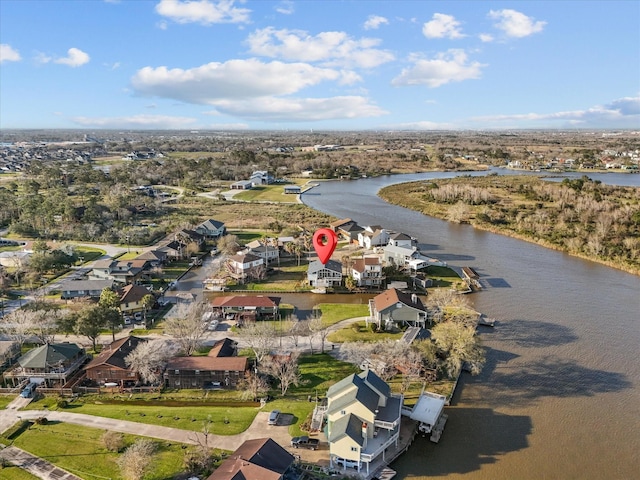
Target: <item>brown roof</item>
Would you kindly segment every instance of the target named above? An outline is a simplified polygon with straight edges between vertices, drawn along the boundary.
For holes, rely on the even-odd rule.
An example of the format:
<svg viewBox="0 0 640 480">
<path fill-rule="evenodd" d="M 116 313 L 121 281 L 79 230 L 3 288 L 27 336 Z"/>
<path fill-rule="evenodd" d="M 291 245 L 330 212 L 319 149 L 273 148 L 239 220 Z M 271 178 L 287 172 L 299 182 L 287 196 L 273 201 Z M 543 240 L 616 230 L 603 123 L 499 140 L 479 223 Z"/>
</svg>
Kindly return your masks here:
<svg viewBox="0 0 640 480">
<path fill-rule="evenodd" d="M 277 297 L 261 296 L 243 295 L 241 296 L 223 296 L 214 298 L 211 306 L 218 307 L 254 307 L 271 308 L 279 306 L 281 298 Z"/>
<path fill-rule="evenodd" d="M 366 257 L 364 258 L 360 258 L 355 260 L 353 264 L 353 270 L 359 272 L 363 272 L 365 269 L 365 265 L 381 265 L 379 257 Z"/>
<path fill-rule="evenodd" d="M 250 253 L 240 253 L 234 255 L 230 257 L 231 260 L 236 262 L 237 263 L 243 263 L 241 264 L 253 262 L 258 260 L 262 260 L 262 258 L 257 256 Z"/>
<path fill-rule="evenodd" d="M 99 355 L 92 359 L 90 363 L 86 365 L 85 370 L 106 364 L 107 365 L 125 370 L 127 369 L 125 358 L 130 353 L 142 342 L 148 341 L 134 336 L 130 336 L 114 341 L 99 354 Z"/>
<path fill-rule="evenodd" d="M 196 357 L 175 357 L 170 359 L 167 364 L 167 370 L 178 370 L 182 369 L 189 370 L 216 371 L 245 371 L 247 368 L 247 357 L 223 357 L 201 356 Z"/>
<path fill-rule="evenodd" d="M 294 457 L 281 446 L 270 438 L 247 440 L 210 475 L 207 480 L 279 480 L 294 461 Z"/>
<path fill-rule="evenodd" d="M 150 294 L 150 291 L 145 287 L 133 284 L 130 284 L 117 291 L 120 296 L 120 303 L 130 303 L 139 302 L 143 297 Z"/>
<path fill-rule="evenodd" d="M 394 288 L 385 291 L 378 295 L 373 299 L 376 310 L 379 312 L 394 305 L 394 304 L 401 303 L 419 310 L 426 310 L 420 298 L 416 296 L 414 302 L 411 294 L 405 293 Z"/>
<path fill-rule="evenodd" d="M 339 227 L 353 221 L 349 218 L 345 218 L 345 219 L 338 220 L 330 223 L 329 226 L 335 229 L 335 228 L 339 228 Z"/>
<path fill-rule="evenodd" d="M 216 342 L 208 354 L 208 356 L 213 357 L 229 357 L 237 355 L 237 342 L 227 337 Z"/>
</svg>

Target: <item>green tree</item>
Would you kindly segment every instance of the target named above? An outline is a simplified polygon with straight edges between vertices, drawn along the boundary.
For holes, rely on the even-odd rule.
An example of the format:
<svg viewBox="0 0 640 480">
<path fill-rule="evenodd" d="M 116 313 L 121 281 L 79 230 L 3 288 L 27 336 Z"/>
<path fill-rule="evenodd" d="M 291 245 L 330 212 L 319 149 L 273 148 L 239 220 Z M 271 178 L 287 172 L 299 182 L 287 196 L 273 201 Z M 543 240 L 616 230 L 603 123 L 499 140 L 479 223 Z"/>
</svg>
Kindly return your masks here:
<svg viewBox="0 0 640 480">
<path fill-rule="evenodd" d="M 75 332 L 79 335 L 86 336 L 92 343 L 94 352 L 96 349 L 96 341 L 103 329 L 107 327 L 108 317 L 108 311 L 111 310 L 97 305 L 85 308 L 80 312 L 75 325 Z"/>
<path fill-rule="evenodd" d="M 120 302 L 120 298 L 115 292 L 108 288 L 104 288 L 101 293 L 98 305 L 104 309 L 104 313 L 107 325 L 111 328 L 113 342 L 115 340 L 115 330 L 123 324 L 119 308 Z"/>
<path fill-rule="evenodd" d="M 151 294 L 146 294 L 141 300 L 141 301 L 143 308 L 143 314 L 145 323 L 146 325 L 147 316 L 147 312 L 152 308 L 156 301 L 155 297 Z"/>
</svg>

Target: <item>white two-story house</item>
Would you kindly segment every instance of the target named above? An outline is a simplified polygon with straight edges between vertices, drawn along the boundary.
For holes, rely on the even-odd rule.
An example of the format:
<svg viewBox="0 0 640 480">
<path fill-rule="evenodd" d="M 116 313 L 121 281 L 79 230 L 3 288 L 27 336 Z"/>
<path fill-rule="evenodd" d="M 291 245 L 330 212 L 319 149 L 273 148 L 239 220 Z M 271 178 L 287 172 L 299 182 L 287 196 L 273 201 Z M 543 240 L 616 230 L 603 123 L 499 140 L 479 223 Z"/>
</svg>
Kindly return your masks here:
<svg viewBox="0 0 640 480">
<path fill-rule="evenodd" d="M 369 369 L 359 374 L 353 374 L 330 387 L 327 393 L 328 402 L 326 415 L 327 419 L 327 435 L 330 453 L 330 464 L 332 468 L 341 468 L 346 471 L 347 467 L 353 468 L 360 472 L 370 473 L 371 463 L 381 456 L 384 461 L 385 450 L 394 444 L 397 448 L 400 433 L 401 413 L 404 397 L 400 394 L 392 394 L 388 385 Z"/>
<path fill-rule="evenodd" d="M 351 270 L 351 274 L 358 287 L 373 288 L 381 288 L 384 282 L 385 278 L 382 272 L 382 264 L 380 258 L 375 256 L 356 259 L 354 262 Z"/>
</svg>

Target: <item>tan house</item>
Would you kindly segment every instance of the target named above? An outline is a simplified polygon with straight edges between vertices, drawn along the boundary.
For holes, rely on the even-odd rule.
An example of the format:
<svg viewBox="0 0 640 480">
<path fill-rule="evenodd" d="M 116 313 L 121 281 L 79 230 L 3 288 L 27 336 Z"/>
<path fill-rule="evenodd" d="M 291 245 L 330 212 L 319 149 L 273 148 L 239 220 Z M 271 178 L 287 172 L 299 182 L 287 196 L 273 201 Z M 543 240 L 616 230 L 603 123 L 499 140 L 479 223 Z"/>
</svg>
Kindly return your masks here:
<svg viewBox="0 0 640 480">
<path fill-rule="evenodd" d="M 351 274 L 358 287 L 371 288 L 381 288 L 384 283 L 385 277 L 382 272 L 382 264 L 380 258 L 375 256 L 356 259 L 353 264 Z"/>
<path fill-rule="evenodd" d="M 370 472 L 370 464 L 381 455 L 384 461 L 385 451 L 389 446 L 398 445 L 400 432 L 401 413 L 404 397 L 400 394 L 392 394 L 388 385 L 369 369 L 359 374 L 353 374 L 330 387 L 327 393 L 327 435 L 329 446 L 331 467 L 337 467 L 342 469 L 353 468 L 359 472 L 365 471 L 368 476 Z"/>
<path fill-rule="evenodd" d="M 122 313 L 129 313 L 140 312 L 144 310 L 143 301 L 144 297 L 151 294 L 147 288 L 139 285 L 130 284 L 117 291 L 120 298 L 120 309 Z"/>
<path fill-rule="evenodd" d="M 248 253 L 240 253 L 229 258 L 226 264 L 227 271 L 230 275 L 241 283 L 251 279 L 262 279 L 266 272 L 266 267 L 264 259 L 255 255 Z"/>
</svg>

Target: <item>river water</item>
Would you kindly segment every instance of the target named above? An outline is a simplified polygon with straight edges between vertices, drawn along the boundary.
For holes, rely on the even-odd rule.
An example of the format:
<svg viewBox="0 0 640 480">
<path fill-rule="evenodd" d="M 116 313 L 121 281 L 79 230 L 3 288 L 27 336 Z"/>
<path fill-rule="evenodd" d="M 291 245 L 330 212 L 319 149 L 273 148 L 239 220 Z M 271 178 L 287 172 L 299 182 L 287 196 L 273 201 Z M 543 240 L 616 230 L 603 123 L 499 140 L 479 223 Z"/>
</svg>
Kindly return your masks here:
<svg viewBox="0 0 640 480">
<path fill-rule="evenodd" d="M 418 437 L 408 452 L 392 465 L 400 479 L 423 479 L 435 477 L 474 479 L 640 479 L 640 277 L 518 240 L 438 220 L 382 201 L 375 195 L 380 188 L 395 183 L 425 179 L 451 177 L 451 173 L 426 173 L 347 181 L 324 182 L 301 197 L 306 205 L 341 218 L 350 217 L 362 225 L 377 224 L 418 237 L 424 252 L 458 266 L 472 266 L 481 276 L 484 290 L 469 297 L 476 309 L 498 320 L 495 329 L 482 327 L 481 337 L 487 349 L 487 366 L 477 378 L 464 373 L 448 411 L 449 420 L 439 445 Z M 609 184 L 640 186 L 640 175 L 588 175 Z"/>
</svg>

